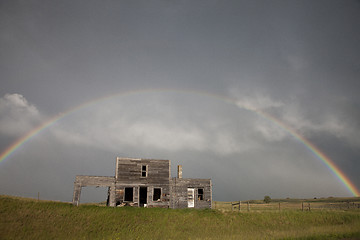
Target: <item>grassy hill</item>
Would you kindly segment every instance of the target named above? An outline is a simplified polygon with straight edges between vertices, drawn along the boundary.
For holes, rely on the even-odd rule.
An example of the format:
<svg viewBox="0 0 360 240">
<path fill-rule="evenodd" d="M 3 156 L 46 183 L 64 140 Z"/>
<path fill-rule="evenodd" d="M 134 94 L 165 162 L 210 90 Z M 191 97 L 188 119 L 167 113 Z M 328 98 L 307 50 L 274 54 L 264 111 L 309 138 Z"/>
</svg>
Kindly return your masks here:
<svg viewBox="0 0 360 240">
<path fill-rule="evenodd" d="M 79 207 L 75 207 L 68 203 L 35 200 L 6 196 L 0 196 L 0 239 L 298 239 L 360 239 L 360 211 L 356 209 L 347 210 L 315 211 L 309 211 L 289 210 L 277 212 L 232 212 L 215 210 L 173 209 L 153 209 L 127 207 L 119 208 L 111 208 L 87 204 Z"/>
</svg>

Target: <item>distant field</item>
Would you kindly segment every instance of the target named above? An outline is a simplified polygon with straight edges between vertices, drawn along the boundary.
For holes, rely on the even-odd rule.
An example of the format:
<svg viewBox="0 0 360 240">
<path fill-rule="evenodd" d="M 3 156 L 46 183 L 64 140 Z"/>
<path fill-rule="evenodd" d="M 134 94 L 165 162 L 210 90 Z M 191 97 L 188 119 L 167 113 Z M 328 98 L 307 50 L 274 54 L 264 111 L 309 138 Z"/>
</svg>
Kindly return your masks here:
<svg viewBox="0 0 360 240">
<path fill-rule="evenodd" d="M 263 200 L 249 200 L 240 202 L 240 212 L 249 211 L 253 212 L 256 211 L 260 212 L 269 211 L 297 210 L 306 211 L 329 210 L 354 210 L 360 211 L 360 197 L 344 198 L 340 198 L 328 197 L 330 198 L 308 199 L 272 199 L 271 202 L 266 204 Z M 213 204 L 213 208 L 222 211 L 239 211 L 239 201 L 229 202 L 221 202 L 215 201 Z"/>
<path fill-rule="evenodd" d="M 252 201 L 253 210 L 232 211 L 228 209 L 229 203 L 221 202 L 216 202 L 218 210 L 171 209 L 141 208 L 124 207 L 120 208 L 112 208 L 88 204 L 75 207 L 68 203 L 35 200 L 6 196 L 0 196 L 0 239 L 360 239 L 360 208 L 316 209 L 308 211 L 301 211 L 300 207 L 285 209 L 280 211 L 259 209 L 255 211 L 256 207 L 263 207 L 261 201 Z M 310 204 L 330 203 L 359 203 L 359 198 L 352 198 L 347 200 L 331 199 L 314 201 Z M 279 203 L 283 204 L 292 202 L 296 206 L 305 200 L 272 200 L 275 206 Z"/>
</svg>

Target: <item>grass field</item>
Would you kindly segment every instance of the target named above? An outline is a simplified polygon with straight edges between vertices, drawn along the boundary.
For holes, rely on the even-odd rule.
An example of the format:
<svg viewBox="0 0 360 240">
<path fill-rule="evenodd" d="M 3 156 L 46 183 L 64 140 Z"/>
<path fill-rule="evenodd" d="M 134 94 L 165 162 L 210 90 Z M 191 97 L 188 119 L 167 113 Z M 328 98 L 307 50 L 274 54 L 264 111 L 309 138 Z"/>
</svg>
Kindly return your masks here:
<svg viewBox="0 0 360 240">
<path fill-rule="evenodd" d="M 324 210 L 360 210 L 360 197 L 344 198 L 340 198 L 328 197 L 330 198 L 308 199 L 272 199 L 271 202 L 266 204 L 263 200 L 252 200 L 244 201 L 240 202 L 240 211 L 252 211 L 252 212 L 256 211 L 260 212 L 269 211 L 297 210 L 305 211 Z M 235 202 L 213 202 L 213 208 L 222 211 L 239 211 L 239 201 Z"/>
<path fill-rule="evenodd" d="M 0 196 L 0 239 L 360 239 L 360 211 L 356 208 L 340 210 L 325 210 L 303 211 L 299 210 L 267 211 L 239 211 L 181 209 L 131 208 L 132 207 L 112 208 L 86 204 L 79 207 L 75 207 L 68 203 L 42 201 L 6 196 Z"/>
</svg>

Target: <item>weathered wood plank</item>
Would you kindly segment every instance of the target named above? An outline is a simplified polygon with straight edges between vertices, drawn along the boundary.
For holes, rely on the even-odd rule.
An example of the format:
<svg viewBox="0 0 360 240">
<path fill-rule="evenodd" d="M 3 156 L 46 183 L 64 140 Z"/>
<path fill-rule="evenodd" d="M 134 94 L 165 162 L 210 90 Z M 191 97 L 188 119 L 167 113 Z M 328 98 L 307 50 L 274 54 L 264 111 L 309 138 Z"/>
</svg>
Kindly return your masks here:
<svg viewBox="0 0 360 240">
<path fill-rule="evenodd" d="M 109 186 L 108 196 L 110 206 L 115 206 L 122 203 L 125 198 L 125 188 L 131 187 L 132 191 L 130 197 L 132 200 L 131 205 L 139 206 L 140 202 L 146 203 L 148 207 L 159 207 L 186 208 L 188 205 L 188 188 L 194 188 L 194 208 L 211 208 L 212 198 L 212 188 L 211 179 L 195 179 L 191 178 L 183 179 L 181 172 L 177 178 L 171 178 L 170 160 L 145 159 L 123 158 L 117 158 L 116 163 L 115 176 L 88 176 L 80 175 L 75 178 L 74 187 L 73 204 L 78 205 L 80 201 L 81 188 L 85 186 Z M 156 187 L 160 194 L 160 199 L 157 194 L 154 199 L 154 193 Z M 139 188 L 147 187 L 145 192 Z M 146 199 L 142 198 L 141 195 L 142 193 Z"/>
</svg>

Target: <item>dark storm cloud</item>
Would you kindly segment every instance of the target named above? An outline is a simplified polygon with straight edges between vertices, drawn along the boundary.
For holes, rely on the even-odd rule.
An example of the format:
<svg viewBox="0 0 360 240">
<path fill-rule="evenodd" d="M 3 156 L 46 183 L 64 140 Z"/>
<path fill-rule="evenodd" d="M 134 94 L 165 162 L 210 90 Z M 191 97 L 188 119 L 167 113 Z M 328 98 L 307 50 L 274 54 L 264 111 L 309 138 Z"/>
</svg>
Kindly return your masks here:
<svg viewBox="0 0 360 240">
<path fill-rule="evenodd" d="M 0 1 L 0 72 L 1 76 L 0 101 L 0 145 L 3 150 L 14 140 L 48 117 L 90 100 L 113 93 L 145 89 L 172 88 L 208 92 L 236 99 L 238 106 L 226 104 L 210 97 L 176 93 L 141 94 L 116 98 L 94 105 L 66 117 L 24 146 L 12 157 L 1 164 L 1 192 L 20 195 L 36 192 L 35 186 L 46 190 L 48 198 L 67 200 L 71 197 L 73 176 L 77 174 L 112 175 L 114 156 L 155 157 L 173 160 L 173 165 L 182 164 L 188 177 L 213 177 L 215 199 L 262 198 L 266 193 L 281 196 L 345 195 L 349 193 L 304 147 L 282 128 L 241 107 L 254 108 L 269 113 L 308 138 L 339 165 L 359 188 L 360 184 L 358 159 L 359 155 L 360 81 L 360 27 L 360 4 L 355 1 L 122 1 Z M 20 180 L 8 185 L 8 179 L 15 174 Z M 28 182 L 27 187 L 21 187 L 21 182 Z M 51 181 L 41 181 L 54 176 Z M 23 107 L 16 105 L 22 100 Z"/>
</svg>

